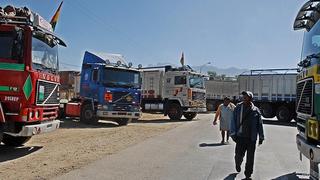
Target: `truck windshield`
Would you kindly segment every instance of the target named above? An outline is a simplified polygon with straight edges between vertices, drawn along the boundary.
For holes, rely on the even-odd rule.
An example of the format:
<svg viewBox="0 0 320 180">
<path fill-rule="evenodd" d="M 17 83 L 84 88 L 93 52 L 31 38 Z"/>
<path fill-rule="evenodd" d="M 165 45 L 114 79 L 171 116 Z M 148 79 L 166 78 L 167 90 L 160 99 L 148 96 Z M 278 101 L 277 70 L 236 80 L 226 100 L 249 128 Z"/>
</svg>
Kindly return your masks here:
<svg viewBox="0 0 320 180">
<path fill-rule="evenodd" d="M 319 54 L 320 52 L 320 21 L 318 21 L 309 32 L 305 32 L 303 44 L 302 55 L 302 60 L 306 59 L 307 56 Z M 313 58 L 312 60 L 311 58 L 311 65 L 317 64 L 318 59 Z"/>
<path fill-rule="evenodd" d="M 58 47 L 59 46 L 55 45 L 50 46 L 39 37 L 34 36 L 32 39 L 32 56 L 33 68 L 39 70 L 43 71 L 47 71 L 52 72 L 52 71 L 56 72 L 58 69 Z"/>
<path fill-rule="evenodd" d="M 105 68 L 103 75 L 103 82 L 108 86 L 116 86 L 134 88 L 140 88 L 140 84 L 139 82 L 140 76 L 139 72 L 126 70 L 118 69 Z"/>
<path fill-rule="evenodd" d="M 2 62 L 16 62 L 16 60 L 21 60 L 20 56 L 19 58 L 19 52 L 18 52 L 19 50 L 21 54 L 22 52 L 23 41 L 18 41 L 17 38 L 16 34 L 13 32 L 0 32 L 0 58 Z M 21 38 L 22 40 L 22 37 Z M 19 45 L 21 46 L 18 46 Z"/>
<path fill-rule="evenodd" d="M 204 88 L 204 79 L 200 76 L 198 76 L 194 75 L 196 76 L 191 76 L 189 79 L 190 88 L 202 88 L 200 89 Z"/>
</svg>

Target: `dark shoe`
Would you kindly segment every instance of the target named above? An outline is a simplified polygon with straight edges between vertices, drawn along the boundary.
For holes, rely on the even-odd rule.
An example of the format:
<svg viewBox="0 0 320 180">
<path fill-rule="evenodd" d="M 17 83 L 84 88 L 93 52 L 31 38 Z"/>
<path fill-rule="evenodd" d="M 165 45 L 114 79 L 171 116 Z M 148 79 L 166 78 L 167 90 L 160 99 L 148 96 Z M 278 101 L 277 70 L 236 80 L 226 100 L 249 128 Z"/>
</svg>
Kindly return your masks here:
<svg viewBox="0 0 320 180">
<path fill-rule="evenodd" d="M 219 143 L 221 144 L 225 144 L 224 140 L 223 140 Z"/>
<path fill-rule="evenodd" d="M 243 179 L 241 180 L 252 180 L 252 178 L 251 177 L 247 177 Z"/>
<path fill-rule="evenodd" d="M 240 165 L 236 165 L 236 170 L 238 173 L 241 172 L 241 166 Z"/>
</svg>

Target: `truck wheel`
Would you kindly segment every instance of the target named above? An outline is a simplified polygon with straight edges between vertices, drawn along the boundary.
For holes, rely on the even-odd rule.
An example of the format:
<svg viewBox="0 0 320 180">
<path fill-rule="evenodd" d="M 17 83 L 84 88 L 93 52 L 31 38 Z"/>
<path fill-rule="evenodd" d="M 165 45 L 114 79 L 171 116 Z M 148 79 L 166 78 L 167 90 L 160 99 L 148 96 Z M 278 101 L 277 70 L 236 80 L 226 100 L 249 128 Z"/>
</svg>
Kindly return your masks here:
<svg viewBox="0 0 320 180">
<path fill-rule="evenodd" d="M 183 113 L 181 108 L 179 104 L 173 103 L 171 103 L 168 108 L 168 115 L 171 120 L 180 120 L 182 116 L 182 112 Z"/>
<path fill-rule="evenodd" d="M 27 137 L 17 136 L 19 137 L 12 136 L 7 134 L 3 134 L 3 138 L 2 141 L 5 145 L 10 146 L 16 147 L 21 146 L 27 142 L 31 139 L 31 136 Z"/>
<path fill-rule="evenodd" d="M 120 118 L 122 119 L 117 119 L 116 122 L 117 122 L 119 126 L 124 126 L 128 124 L 129 120 L 130 119 L 124 118 Z"/>
<path fill-rule="evenodd" d="M 84 104 L 82 108 L 81 109 L 80 122 L 82 122 L 86 124 L 97 124 L 98 122 L 98 118 L 97 118 L 94 110 L 92 109 L 92 105 L 90 104 Z"/>
<path fill-rule="evenodd" d="M 183 114 L 186 119 L 190 121 L 194 119 L 197 115 L 197 113 L 185 113 Z"/>
<path fill-rule="evenodd" d="M 273 118 L 275 117 L 275 113 L 271 104 L 267 103 L 263 103 L 265 104 L 261 104 L 260 109 L 263 117 L 268 118 Z"/>
<path fill-rule="evenodd" d="M 214 111 L 215 109 L 215 105 L 213 103 L 209 103 L 209 101 L 206 105 L 207 109 L 207 111 Z"/>
<path fill-rule="evenodd" d="M 277 110 L 277 111 L 276 115 L 278 120 L 281 122 L 289 122 L 293 119 L 293 115 L 290 110 L 287 106 L 280 106 Z"/>
</svg>

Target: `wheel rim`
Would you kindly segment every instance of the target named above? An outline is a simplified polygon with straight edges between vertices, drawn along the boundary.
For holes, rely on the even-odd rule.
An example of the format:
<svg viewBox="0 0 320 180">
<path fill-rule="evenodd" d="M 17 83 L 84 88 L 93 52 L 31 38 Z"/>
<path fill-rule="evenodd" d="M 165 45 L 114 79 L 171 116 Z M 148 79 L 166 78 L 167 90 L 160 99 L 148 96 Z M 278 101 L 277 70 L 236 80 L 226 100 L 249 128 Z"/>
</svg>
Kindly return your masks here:
<svg viewBox="0 0 320 180">
<path fill-rule="evenodd" d="M 173 115 L 176 115 L 178 112 L 179 111 L 175 108 L 170 108 L 169 113 Z"/>
<path fill-rule="evenodd" d="M 280 111 L 279 114 L 280 119 L 286 119 L 289 115 L 286 109 L 284 109 Z"/>
<path fill-rule="evenodd" d="M 87 119 L 91 119 L 93 115 L 92 111 L 90 110 L 86 110 L 85 113 L 85 118 Z"/>
</svg>

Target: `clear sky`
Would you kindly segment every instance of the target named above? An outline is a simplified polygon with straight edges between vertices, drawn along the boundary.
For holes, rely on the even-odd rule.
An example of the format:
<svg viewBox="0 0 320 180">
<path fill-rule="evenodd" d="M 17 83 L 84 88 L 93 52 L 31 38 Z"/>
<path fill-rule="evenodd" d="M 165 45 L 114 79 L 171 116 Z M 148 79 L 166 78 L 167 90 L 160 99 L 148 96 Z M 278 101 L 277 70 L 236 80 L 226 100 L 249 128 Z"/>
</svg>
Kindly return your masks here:
<svg viewBox="0 0 320 180">
<path fill-rule="evenodd" d="M 228 67 L 249 68 L 278 68 L 295 67 L 299 59 L 303 32 L 293 32 L 292 25 L 295 17 L 300 7 L 306 1 L 282 0 L 248 0 L 242 1 L 236 0 L 118 0 L 64 0 L 61 14 L 56 29 L 56 33 L 65 40 L 68 46 L 67 48 L 61 48 L 60 59 L 62 69 L 80 69 L 83 56 L 85 50 L 91 50 L 97 52 L 122 53 L 128 61 L 132 61 L 136 65 L 140 63 L 144 65 L 169 62 L 178 65 L 182 50 L 184 51 L 186 63 L 194 66 L 204 64 L 209 61 L 218 67 L 224 68 Z M 45 19 L 50 20 L 61 0 L 1 0 L 0 6 L 11 4 L 18 6 L 27 6 L 42 15 Z M 65 64 L 73 64 L 71 66 Z"/>
</svg>

